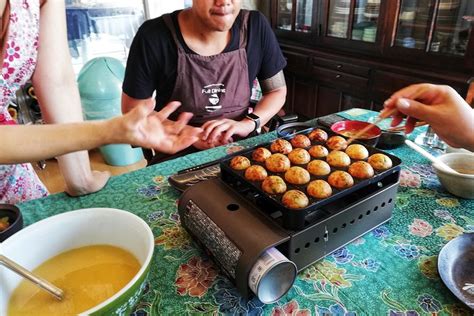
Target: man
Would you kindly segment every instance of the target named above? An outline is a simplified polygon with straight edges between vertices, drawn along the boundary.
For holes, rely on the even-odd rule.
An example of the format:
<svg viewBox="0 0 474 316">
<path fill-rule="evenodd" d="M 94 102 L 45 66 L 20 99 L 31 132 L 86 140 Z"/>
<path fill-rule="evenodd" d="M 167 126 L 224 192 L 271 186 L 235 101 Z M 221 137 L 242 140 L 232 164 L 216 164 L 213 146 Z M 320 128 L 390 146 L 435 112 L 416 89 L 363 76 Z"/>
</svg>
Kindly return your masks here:
<svg viewBox="0 0 474 316">
<path fill-rule="evenodd" d="M 174 12 L 146 22 L 141 26 L 135 37 L 130 50 L 123 87 L 122 110 L 126 112 L 144 102 L 149 102 L 156 90 L 156 110 L 160 109 L 170 101 L 180 101 L 182 105 L 179 111 L 186 111 L 194 114 L 190 124 L 202 127 L 204 131 L 200 140 L 193 144 L 194 148 L 205 149 L 229 143 L 236 137 L 245 137 L 269 121 L 284 105 L 286 94 L 286 86 L 282 69 L 287 65 L 275 36 L 264 16 L 258 12 L 241 10 L 241 0 L 194 0 L 191 8 Z M 256 77 L 259 81 L 264 95 L 250 114 L 249 112 L 251 89 L 251 84 Z"/>
</svg>

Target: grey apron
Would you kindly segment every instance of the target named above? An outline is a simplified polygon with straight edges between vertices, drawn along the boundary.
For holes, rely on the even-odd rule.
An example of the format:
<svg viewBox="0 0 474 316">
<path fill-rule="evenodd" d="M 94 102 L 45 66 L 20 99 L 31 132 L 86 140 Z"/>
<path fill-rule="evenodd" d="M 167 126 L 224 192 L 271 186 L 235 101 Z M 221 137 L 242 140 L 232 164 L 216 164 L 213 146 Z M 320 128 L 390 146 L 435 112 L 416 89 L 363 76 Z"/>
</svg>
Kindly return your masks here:
<svg viewBox="0 0 474 316">
<path fill-rule="evenodd" d="M 194 114 L 189 124 L 199 126 L 210 120 L 224 118 L 239 120 L 243 119 L 248 112 L 250 104 L 250 87 L 248 75 L 248 67 L 246 50 L 249 10 L 240 10 L 241 26 L 240 30 L 239 49 L 232 51 L 211 56 L 203 56 L 196 54 L 188 54 L 178 40 L 177 33 L 170 14 L 163 15 L 164 20 L 172 35 L 177 47 L 178 57 L 176 82 L 171 96 L 170 101 L 180 101 L 182 104 L 177 111 L 176 115 L 182 112 L 190 112 Z M 195 147 L 191 146 L 173 155 L 158 153 L 152 158 L 146 150 L 144 153 L 150 165 L 198 151 Z"/>
<path fill-rule="evenodd" d="M 244 118 L 250 105 L 250 89 L 246 49 L 249 10 L 241 10 L 240 16 L 242 21 L 240 31 L 239 49 L 232 51 L 210 56 L 203 56 L 196 54 L 188 54 L 179 41 L 175 27 L 169 14 L 163 16 L 165 23 L 170 30 L 177 47 L 178 56 L 177 67 L 177 77 L 170 101 L 178 100 L 182 103 L 179 112 L 190 112 L 194 114 L 191 125 L 199 126 L 212 119 L 227 118 L 239 120 Z"/>
</svg>

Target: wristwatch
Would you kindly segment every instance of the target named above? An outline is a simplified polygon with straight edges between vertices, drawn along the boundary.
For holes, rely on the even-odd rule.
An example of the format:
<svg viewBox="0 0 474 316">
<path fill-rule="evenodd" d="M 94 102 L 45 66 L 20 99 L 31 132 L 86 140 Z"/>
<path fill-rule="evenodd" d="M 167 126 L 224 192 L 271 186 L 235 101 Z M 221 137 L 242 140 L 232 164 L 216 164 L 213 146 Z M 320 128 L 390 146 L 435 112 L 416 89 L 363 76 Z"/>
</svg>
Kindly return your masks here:
<svg viewBox="0 0 474 316">
<path fill-rule="evenodd" d="M 250 113 L 246 115 L 246 118 L 251 120 L 255 123 L 255 127 L 253 131 L 261 132 L 260 131 L 260 126 L 261 122 L 260 121 L 260 117 L 253 113 Z"/>
</svg>

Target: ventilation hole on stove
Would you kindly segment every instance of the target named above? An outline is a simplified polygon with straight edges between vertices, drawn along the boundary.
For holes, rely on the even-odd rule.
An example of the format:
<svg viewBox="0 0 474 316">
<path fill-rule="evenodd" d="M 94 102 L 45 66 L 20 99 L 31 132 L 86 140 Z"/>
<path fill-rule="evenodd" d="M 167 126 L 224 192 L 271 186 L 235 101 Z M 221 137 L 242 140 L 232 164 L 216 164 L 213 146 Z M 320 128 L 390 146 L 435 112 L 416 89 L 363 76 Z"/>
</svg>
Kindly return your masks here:
<svg viewBox="0 0 474 316">
<path fill-rule="evenodd" d="M 381 207 L 386 207 L 384 206 L 386 205 L 384 201 L 381 205 Z"/>
<path fill-rule="evenodd" d="M 336 233 L 338 229 L 336 226 L 333 230 L 333 233 Z"/>
<path fill-rule="evenodd" d="M 320 239 L 319 237 L 316 237 L 314 241 L 316 243 L 318 243 Z"/>
<path fill-rule="evenodd" d="M 392 201 L 391 197 L 388 202 L 390 204 Z"/>
<path fill-rule="evenodd" d="M 346 223 L 343 223 L 341 227 L 344 229 L 346 227 Z"/>
<path fill-rule="evenodd" d="M 378 206 L 377 206 L 374 208 L 374 212 L 376 212 L 378 210 Z"/>
<path fill-rule="evenodd" d="M 369 209 L 366 213 L 366 215 L 370 215 L 371 211 Z"/>
<path fill-rule="evenodd" d="M 227 204 L 227 209 L 230 211 L 237 211 L 239 209 L 239 205 L 235 204 L 229 204 L 228 206 Z"/>
<path fill-rule="evenodd" d="M 309 248 L 310 247 L 310 243 L 309 242 L 305 244 L 305 248 Z"/>
<path fill-rule="evenodd" d="M 363 214 L 360 214 L 358 218 L 360 221 L 363 217 Z"/>
<path fill-rule="evenodd" d="M 295 253 L 299 253 L 300 252 L 300 248 L 296 248 L 295 251 Z"/>
<path fill-rule="evenodd" d="M 354 219 L 350 221 L 350 224 L 354 224 L 355 220 L 356 219 Z"/>
</svg>

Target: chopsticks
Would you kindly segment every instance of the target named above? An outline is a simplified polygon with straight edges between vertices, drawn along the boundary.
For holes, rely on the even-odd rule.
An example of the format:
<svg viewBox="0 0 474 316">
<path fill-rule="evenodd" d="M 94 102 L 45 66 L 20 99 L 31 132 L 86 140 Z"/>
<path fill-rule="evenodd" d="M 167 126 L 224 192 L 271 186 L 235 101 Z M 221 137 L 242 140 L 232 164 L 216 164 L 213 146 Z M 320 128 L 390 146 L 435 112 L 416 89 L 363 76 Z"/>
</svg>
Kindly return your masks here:
<svg viewBox="0 0 474 316">
<path fill-rule="evenodd" d="M 424 149 L 413 142 L 407 139 L 406 141 L 405 139 L 405 144 L 409 146 L 412 149 L 416 151 L 429 160 L 434 164 L 436 164 L 442 169 L 445 171 L 456 174 L 459 174 L 459 172 L 453 169 L 445 163 L 440 160 L 432 155 Z"/>
<path fill-rule="evenodd" d="M 41 288 L 45 290 L 55 297 L 56 299 L 61 300 L 63 299 L 64 293 L 63 291 L 51 283 L 28 270 L 6 257 L 0 254 L 0 265 L 2 265 L 26 279 L 30 281 Z"/>
<path fill-rule="evenodd" d="M 398 109 L 394 108 L 390 110 L 387 110 L 386 112 L 385 108 L 382 112 L 381 111 L 377 119 L 372 123 L 368 125 L 364 128 L 362 129 L 354 135 L 350 137 L 347 141 L 348 145 L 375 126 L 383 120 L 389 117 L 394 114 L 397 110 Z"/>
<path fill-rule="evenodd" d="M 395 126 L 397 127 L 392 127 L 387 129 L 386 131 L 391 132 L 396 132 L 403 131 L 405 130 L 405 126 Z M 416 121 L 415 127 L 419 127 L 423 126 L 428 125 L 428 123 L 423 121 L 418 121 L 417 123 Z"/>
<path fill-rule="evenodd" d="M 417 90 L 414 94 L 405 96 L 405 98 L 413 100 L 416 100 L 426 92 L 429 88 L 425 87 Z M 398 109 L 394 108 L 385 115 L 382 113 L 385 109 L 380 113 L 379 118 L 378 120 L 373 123 L 373 126 L 377 124 L 382 120 L 394 114 L 397 110 Z M 403 126 L 399 126 L 401 127 L 397 127 L 389 128 L 388 131 L 390 132 L 403 131 L 405 127 Z M 422 125 L 427 125 L 427 123 L 422 121 L 416 123 L 415 127 L 424 126 Z M 371 127 L 366 127 L 368 128 L 364 132 L 368 131 Z M 386 102 L 392 99 L 393 97 L 392 95 L 389 100 L 386 101 Z M 359 136 L 355 135 L 358 137 L 363 134 L 361 132 Z M 350 140 L 353 141 L 353 139 Z"/>
</svg>

